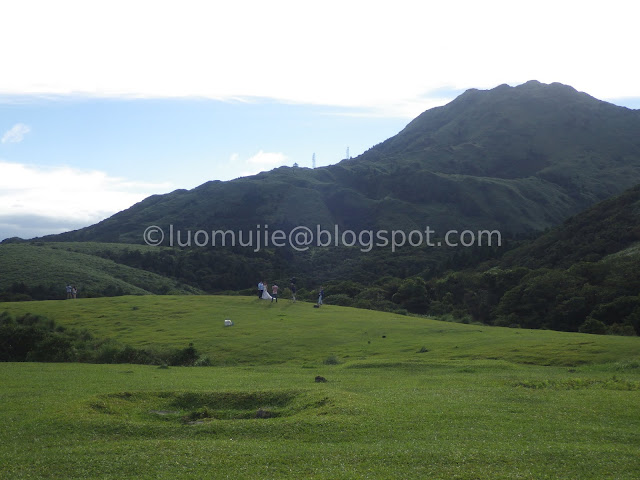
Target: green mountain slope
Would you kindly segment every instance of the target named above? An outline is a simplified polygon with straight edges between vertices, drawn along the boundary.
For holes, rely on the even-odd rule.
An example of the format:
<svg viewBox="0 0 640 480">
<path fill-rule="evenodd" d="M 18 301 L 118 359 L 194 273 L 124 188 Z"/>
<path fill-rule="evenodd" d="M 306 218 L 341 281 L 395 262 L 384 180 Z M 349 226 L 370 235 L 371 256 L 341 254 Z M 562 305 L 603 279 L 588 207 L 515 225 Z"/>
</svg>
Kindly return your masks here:
<svg viewBox="0 0 640 480">
<path fill-rule="evenodd" d="M 598 333 L 640 334 L 640 230 L 640 189 L 639 185 L 618 196 L 604 201 L 569 219 L 562 225 L 500 256 L 500 249 L 472 249 L 406 248 L 393 252 L 379 248 L 365 254 L 354 248 L 321 248 L 295 254 L 285 249 L 265 250 L 255 253 L 234 249 L 185 249 L 85 242 L 39 242 L 0 245 L 0 263 L 12 266 L 5 269 L 0 291 L 17 282 L 25 282 L 32 289 L 44 284 L 49 290 L 93 271 L 93 276 L 87 280 L 98 295 L 121 293 L 142 293 L 132 287 L 159 293 L 184 290 L 218 292 L 222 290 L 243 290 L 249 294 L 260 277 L 287 287 L 290 276 L 298 276 L 299 299 L 313 299 L 319 285 L 324 284 L 328 303 L 389 311 L 424 313 L 459 321 Z M 42 273 L 54 272 L 58 277 Z"/>
<path fill-rule="evenodd" d="M 569 219 L 561 226 L 541 236 L 534 241 L 507 254 L 502 263 L 511 266 L 518 265 L 532 267 L 566 268 L 578 262 L 585 261 L 593 262 L 626 249 L 640 241 L 640 184 L 618 196 L 600 203 Z M 631 249 L 629 255 L 633 255 L 636 249 Z"/>
<path fill-rule="evenodd" d="M 560 330 L 578 330 L 589 333 L 610 333 L 640 336 L 640 184 L 618 196 L 602 202 L 567 220 L 564 224 L 505 254 L 502 259 L 492 261 L 478 269 L 454 272 L 430 280 L 427 287 L 430 297 L 429 312 L 452 313 L 461 317 L 468 315 L 475 320 L 500 325 L 519 325 L 531 328 L 548 328 Z"/>
<path fill-rule="evenodd" d="M 567 217 L 640 182 L 640 112 L 608 104 L 560 84 L 547 85 L 532 81 L 514 88 L 504 85 L 488 91 L 469 90 L 447 105 L 426 111 L 409 124 L 403 131 L 359 156 L 332 166 L 315 169 L 281 167 L 270 172 L 226 182 L 208 182 L 192 190 L 153 196 L 93 226 L 50 238 L 67 241 L 100 241 L 141 243 L 144 229 L 151 224 L 166 228 L 171 224 L 183 230 L 254 229 L 259 225 L 288 229 L 298 225 L 336 225 L 356 229 L 424 229 L 427 225 L 441 232 L 461 228 L 501 229 L 506 232 L 534 231 L 557 225 Z"/>
<path fill-rule="evenodd" d="M 143 246 L 112 246 L 88 243 L 79 248 L 73 248 L 67 244 L 47 243 L 34 243 L 30 244 L 10 244 L 0 245 L 0 263 L 2 270 L 0 277 L 0 291 L 10 298 L 18 294 L 20 299 L 27 299 L 31 296 L 38 298 L 64 298 L 66 284 L 73 284 L 79 288 L 79 297 L 113 295 L 164 293 L 203 293 L 199 289 L 187 286 L 161 275 L 121 264 L 97 255 L 99 251 L 116 248 L 131 250 L 145 250 Z"/>
</svg>

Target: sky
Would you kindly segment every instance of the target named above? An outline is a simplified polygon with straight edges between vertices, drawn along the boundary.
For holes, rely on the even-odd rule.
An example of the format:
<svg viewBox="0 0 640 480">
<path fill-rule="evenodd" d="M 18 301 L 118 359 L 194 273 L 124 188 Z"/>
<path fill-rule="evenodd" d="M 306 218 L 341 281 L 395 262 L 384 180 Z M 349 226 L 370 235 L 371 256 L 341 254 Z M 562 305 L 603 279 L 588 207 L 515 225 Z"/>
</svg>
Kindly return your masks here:
<svg viewBox="0 0 640 480">
<path fill-rule="evenodd" d="M 422 111 L 445 104 L 469 88 L 488 89 L 505 83 L 514 86 L 533 79 L 546 83 L 561 82 L 600 99 L 633 109 L 640 109 L 640 65 L 637 61 L 637 27 L 640 5 L 627 0 L 591 1 L 406 1 L 244 1 L 80 0 L 0 2 L 0 221 L 0 240 L 15 236 L 28 238 L 80 228 L 97 222 L 153 194 L 167 193 L 179 188 L 193 188 L 209 180 L 227 180 L 294 163 L 307 167 L 335 164 L 348 155 L 354 157 L 399 132 Z"/>
</svg>

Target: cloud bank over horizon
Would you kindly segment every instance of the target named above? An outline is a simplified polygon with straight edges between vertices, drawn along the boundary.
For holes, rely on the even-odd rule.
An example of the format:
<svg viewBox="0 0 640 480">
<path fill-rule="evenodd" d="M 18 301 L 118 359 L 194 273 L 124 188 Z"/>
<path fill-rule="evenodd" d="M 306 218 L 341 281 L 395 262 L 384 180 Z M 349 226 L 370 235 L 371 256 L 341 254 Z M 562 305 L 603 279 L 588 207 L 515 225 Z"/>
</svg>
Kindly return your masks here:
<svg viewBox="0 0 640 480">
<path fill-rule="evenodd" d="M 79 169 L 66 166 L 36 166 L 0 160 L 0 241 L 14 237 L 26 239 L 69 231 L 92 225 L 126 209 L 152 195 L 167 193 L 179 187 L 170 182 L 154 183 L 135 181 L 124 178 L 111 176 L 102 171 Z M 228 161 L 236 164 L 237 174 L 233 178 L 249 176 L 287 164 L 289 160 L 282 152 L 266 152 L 261 150 L 246 159 L 235 152 Z"/>
<path fill-rule="evenodd" d="M 16 236 L 26 238 L 64 232 L 96 223 L 142 200 L 151 194 L 169 191 L 172 187 L 169 183 L 159 184 L 147 184 L 109 176 L 103 172 L 95 170 L 83 170 L 67 167 L 40 167 L 0 161 L 0 240 Z"/>
</svg>

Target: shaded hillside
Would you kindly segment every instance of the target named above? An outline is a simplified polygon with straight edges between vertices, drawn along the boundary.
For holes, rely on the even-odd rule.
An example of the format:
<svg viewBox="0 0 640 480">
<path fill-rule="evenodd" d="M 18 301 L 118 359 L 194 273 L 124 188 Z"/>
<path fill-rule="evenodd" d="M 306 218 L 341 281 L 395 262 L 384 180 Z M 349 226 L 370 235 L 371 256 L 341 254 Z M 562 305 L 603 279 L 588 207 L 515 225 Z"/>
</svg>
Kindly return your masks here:
<svg viewBox="0 0 640 480">
<path fill-rule="evenodd" d="M 502 263 L 509 266 L 564 268 L 581 261 L 593 262 L 628 248 L 636 242 L 640 242 L 640 184 L 622 194 L 603 202 L 565 221 L 561 228 L 554 229 L 530 243 L 506 255 Z"/>
<path fill-rule="evenodd" d="M 372 276 L 367 279 L 341 277 L 324 285 L 328 302 L 357 307 L 393 311 L 399 309 L 465 323 L 476 322 L 501 326 L 550 329 L 605 334 L 640 335 L 640 184 L 618 196 L 604 201 L 569 219 L 562 225 L 516 247 L 495 258 L 479 264 L 482 256 L 492 253 L 485 249 L 455 249 L 444 262 L 408 275 L 399 275 L 390 268 L 387 276 Z M 408 262 L 424 267 L 425 257 L 421 250 L 402 252 Z M 377 262 L 385 268 L 385 257 L 380 257 Z"/>
<path fill-rule="evenodd" d="M 523 232 L 541 230 L 556 225 L 590 205 L 618 193 L 640 182 L 640 112 L 608 104 L 560 84 L 547 85 L 532 81 L 514 88 L 503 85 L 487 91 L 469 90 L 447 105 L 426 111 L 414 120 L 399 134 L 372 148 L 359 157 L 332 166 L 315 169 L 281 167 L 272 171 L 227 182 L 208 182 L 192 190 L 179 190 L 169 194 L 153 196 L 91 227 L 47 238 L 65 241 L 102 241 L 141 243 L 143 230 L 149 225 L 187 229 L 255 229 L 256 224 L 285 229 L 298 225 L 336 225 L 356 229 L 423 229 L 427 225 L 442 233 L 450 229 L 501 229 L 505 232 Z"/>
<path fill-rule="evenodd" d="M 387 249 L 375 249 L 365 254 L 357 248 L 314 248 L 304 252 L 296 252 L 288 248 L 264 249 L 258 252 L 242 248 L 175 248 L 115 243 L 81 242 L 29 242 L 0 244 L 0 263 L 3 267 L 3 274 L 0 278 L 0 300 L 23 299 L 54 299 L 64 297 L 64 285 L 69 282 L 77 284 L 81 289 L 82 296 L 108 296 L 126 294 L 204 293 L 239 292 L 253 294 L 255 286 L 260 278 L 287 288 L 292 277 L 297 277 L 298 298 L 313 299 L 317 287 L 328 282 L 352 282 L 364 284 L 383 278 L 396 279 L 415 276 L 430 277 L 448 267 L 467 267 L 500 255 L 509 242 L 506 238 L 502 248 L 464 249 L 464 256 L 453 259 L 456 249 L 423 247 L 419 248 L 405 247 L 392 252 Z M 405 307 L 387 302 L 386 309 L 397 310 Z M 347 286 L 341 293 L 353 293 L 353 289 Z"/>
<path fill-rule="evenodd" d="M 468 316 L 474 320 L 499 325 L 518 325 L 530 328 L 548 328 L 560 330 L 578 330 L 588 333 L 606 333 L 632 335 L 640 335 L 640 184 L 616 197 L 602 202 L 568 220 L 564 224 L 505 254 L 501 260 L 491 262 L 475 270 L 451 272 L 438 278 L 432 279 L 424 286 L 430 300 L 427 309 L 430 313 L 451 314 L 460 318 Z"/>
<path fill-rule="evenodd" d="M 253 253 L 246 249 L 165 248 L 119 244 L 44 242 L 0 245 L 0 261 L 7 265 L 7 258 L 12 258 L 14 270 L 3 277 L 4 282 L 25 277 L 25 270 L 35 282 L 47 277 L 40 272 L 91 272 L 98 261 L 101 269 L 122 269 L 128 273 L 150 271 L 177 287 L 185 284 L 204 291 L 239 290 L 252 294 L 256 280 L 261 277 L 285 287 L 293 274 L 298 277 L 298 298 L 310 300 L 316 298 L 318 285 L 324 284 L 327 303 L 403 313 L 429 314 L 461 322 L 480 322 L 494 325 L 631 335 L 640 333 L 640 284 L 639 185 L 616 197 L 602 202 L 567 220 L 564 224 L 517 248 L 504 252 L 507 248 L 405 248 L 392 252 L 387 249 L 376 249 L 364 254 L 356 248 L 317 248 L 301 253 L 282 248 Z M 49 265 L 49 256 L 60 260 L 54 265 Z M 34 261 L 40 268 L 27 268 Z"/>
</svg>

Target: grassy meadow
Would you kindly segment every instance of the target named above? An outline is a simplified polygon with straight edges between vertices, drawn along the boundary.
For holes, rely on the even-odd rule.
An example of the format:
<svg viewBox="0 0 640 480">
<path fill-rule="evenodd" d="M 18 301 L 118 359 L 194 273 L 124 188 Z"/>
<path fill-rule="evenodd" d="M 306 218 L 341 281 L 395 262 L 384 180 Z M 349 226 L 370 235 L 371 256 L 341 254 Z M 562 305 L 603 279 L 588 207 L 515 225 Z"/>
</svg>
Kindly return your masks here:
<svg viewBox="0 0 640 480">
<path fill-rule="evenodd" d="M 88 242 L 84 243 L 57 243 L 33 242 L 35 243 L 5 244 L 0 246 L 0 263 L 2 267 L 0 278 L 0 291 L 7 289 L 18 279 L 23 283 L 32 287 L 38 285 L 57 286 L 64 299 L 65 287 L 69 282 L 79 286 L 81 296 L 99 296 L 107 294 L 124 294 L 141 295 L 153 293 L 174 293 L 178 294 L 203 293 L 201 290 L 181 284 L 169 278 L 144 270 L 127 266 L 99 256 L 99 252 L 107 250 L 140 252 L 159 251 L 147 246 L 127 245 Z"/>
<path fill-rule="evenodd" d="M 281 301 L 277 304 L 246 297 L 148 295 L 61 301 L 5 303 L 0 308 L 14 315 L 29 313 L 45 315 L 66 327 L 87 328 L 97 336 L 112 337 L 133 346 L 183 347 L 191 342 L 212 360 L 212 367 L 169 367 L 126 365 L 0 363 L 0 478 L 122 479 L 127 478 L 305 478 L 328 479 L 380 478 L 481 479 L 509 478 L 634 479 L 640 477 L 640 340 L 636 337 L 618 337 L 455 324 L 428 319 L 326 305 L 316 310 L 309 303 Z M 226 317 L 234 321 L 233 327 L 223 327 Z"/>
</svg>

